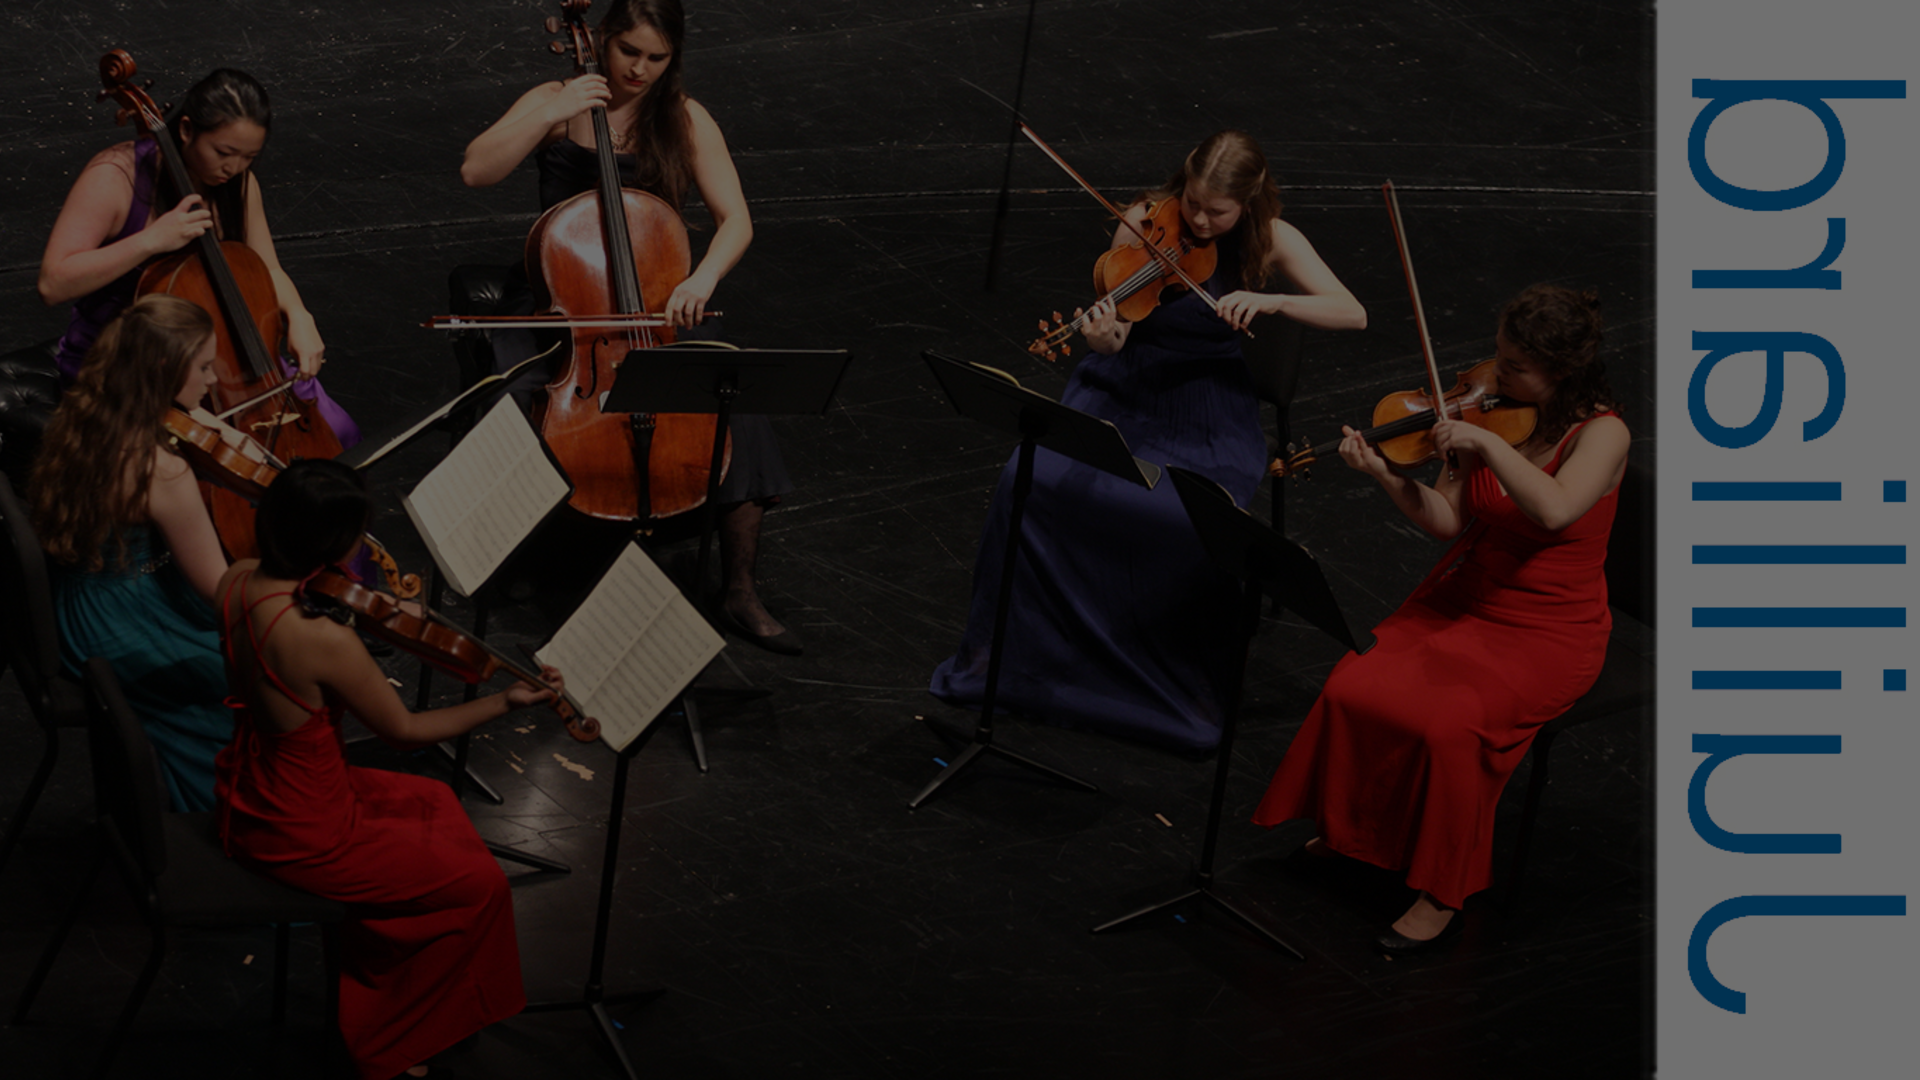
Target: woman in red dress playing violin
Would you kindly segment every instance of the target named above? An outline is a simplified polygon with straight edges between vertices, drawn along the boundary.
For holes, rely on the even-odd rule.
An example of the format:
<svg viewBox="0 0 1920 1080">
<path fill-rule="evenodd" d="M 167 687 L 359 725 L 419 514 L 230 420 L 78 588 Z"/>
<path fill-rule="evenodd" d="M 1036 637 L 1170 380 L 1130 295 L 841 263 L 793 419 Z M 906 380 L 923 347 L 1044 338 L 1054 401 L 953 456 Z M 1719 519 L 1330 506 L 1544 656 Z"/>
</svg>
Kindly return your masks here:
<svg viewBox="0 0 1920 1080">
<path fill-rule="evenodd" d="M 1611 625 L 1603 567 L 1629 443 L 1599 360 L 1600 319 L 1594 294 L 1535 284 L 1510 301 L 1500 316 L 1496 357 L 1501 396 L 1538 406 L 1541 419 L 1532 437 L 1516 446 L 1470 423 L 1442 419 L 1433 425 L 1434 446 L 1458 459 L 1431 486 L 1400 474 L 1351 427 L 1339 449 L 1349 465 L 1376 479 L 1407 517 L 1436 538 L 1459 538 L 1406 602 L 1375 629 L 1376 647 L 1340 661 L 1285 756 L 1253 819 L 1266 826 L 1297 818 L 1314 818 L 1321 832 L 1305 848 L 1313 856 L 1343 855 L 1405 874 L 1418 899 L 1378 941 L 1388 951 L 1420 949 L 1459 928 L 1458 907 L 1491 882 L 1491 842 L 1496 802 L 1539 727 L 1569 708 L 1600 674 Z"/>
<path fill-rule="evenodd" d="M 716 226 L 706 251 L 689 276 L 663 300 L 648 298 L 686 338 L 718 336 L 716 326 L 700 325 L 718 285 L 744 254 L 753 239 L 751 216 L 723 134 L 711 114 L 681 89 L 684 15 L 678 0 L 612 0 L 594 35 L 605 75 L 584 75 L 531 88 L 467 148 L 460 175 L 468 186 L 489 186 L 504 180 L 530 154 L 536 159 L 542 210 L 598 186 L 597 150 L 589 110 L 605 107 L 624 186 L 656 195 L 678 212 L 690 191 L 697 189 Z M 732 463 L 719 489 L 720 541 L 724 595 L 720 610 L 722 626 L 748 642 L 787 655 L 801 652 L 799 636 L 768 613 L 758 596 L 755 572 L 763 513 L 793 490 L 767 417 L 742 414 L 731 419 Z M 494 331 L 495 364 L 503 371 L 536 351 L 530 332 Z M 531 313 L 532 293 L 518 269 L 498 310 L 502 315 Z M 521 393 L 538 387 L 517 384 Z"/>
<path fill-rule="evenodd" d="M 276 880 L 351 905 L 357 915 L 343 930 L 339 1017 L 343 1038 L 363 1080 L 423 1074 L 426 1059 L 490 1024 L 516 1014 L 525 1006 L 508 883 L 448 786 L 435 780 L 346 764 L 339 721 L 348 710 L 387 742 L 410 747 L 449 739 L 512 710 L 551 699 L 562 684 L 556 671 L 544 670 L 552 690 L 520 685 L 461 705 L 410 713 L 351 627 L 307 610 L 300 602 L 305 581 L 356 550 L 371 512 L 363 481 L 354 470 L 330 460 L 302 460 L 288 467 L 269 487 L 257 514 L 261 559 L 237 562 L 219 582 L 221 633 L 233 685 L 234 739 L 218 758 L 218 827 L 226 852 Z"/>
<path fill-rule="evenodd" d="M 58 360 L 64 385 L 71 383 L 87 350 L 102 328 L 132 300 L 143 268 L 153 260 L 186 247 L 210 229 L 224 239 L 241 240 L 261 258 L 271 275 L 275 294 L 287 320 L 287 372 L 297 379 L 296 394 L 314 402 L 343 445 L 352 445 L 360 436 L 352 420 L 314 381 L 325 362 L 325 345 L 296 287 L 279 264 L 253 164 L 266 145 L 272 114 L 265 89 L 249 75 L 232 69 L 218 69 L 190 88 L 169 120 L 195 190 L 183 193 L 166 191 L 154 139 L 117 144 L 95 155 L 79 174 L 59 214 L 43 255 L 37 290 L 46 304 L 73 303 L 69 328 L 61 342 Z"/>
</svg>

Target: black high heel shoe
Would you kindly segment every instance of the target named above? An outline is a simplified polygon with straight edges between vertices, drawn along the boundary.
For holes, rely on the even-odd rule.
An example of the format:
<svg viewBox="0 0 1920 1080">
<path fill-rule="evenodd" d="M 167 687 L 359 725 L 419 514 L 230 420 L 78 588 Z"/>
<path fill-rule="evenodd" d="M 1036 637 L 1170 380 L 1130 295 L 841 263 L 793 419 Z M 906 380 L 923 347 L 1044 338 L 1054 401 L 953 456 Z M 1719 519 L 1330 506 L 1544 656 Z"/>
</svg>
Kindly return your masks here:
<svg viewBox="0 0 1920 1080">
<path fill-rule="evenodd" d="M 1390 955 L 1405 955 L 1432 950 L 1460 933 L 1464 923 L 1463 913 L 1455 909 L 1451 919 L 1434 937 L 1422 940 L 1409 938 L 1390 929 L 1376 938 L 1376 944 Z"/>
</svg>

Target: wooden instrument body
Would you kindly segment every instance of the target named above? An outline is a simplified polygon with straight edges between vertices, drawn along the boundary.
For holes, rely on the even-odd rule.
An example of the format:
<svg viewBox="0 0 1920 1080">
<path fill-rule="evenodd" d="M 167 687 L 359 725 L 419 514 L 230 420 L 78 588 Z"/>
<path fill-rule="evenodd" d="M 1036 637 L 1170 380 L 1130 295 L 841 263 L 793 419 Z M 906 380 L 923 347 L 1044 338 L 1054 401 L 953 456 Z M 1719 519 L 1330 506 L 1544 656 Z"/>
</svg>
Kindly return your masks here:
<svg viewBox="0 0 1920 1080">
<path fill-rule="evenodd" d="M 224 413 L 248 402 L 256 402 L 235 416 L 233 426 L 285 461 L 299 457 L 336 457 L 343 447 L 313 406 L 295 396 L 279 361 L 287 325 L 270 272 L 261 256 L 240 241 L 220 239 L 209 230 L 178 252 L 155 261 L 143 271 L 135 295 L 164 292 L 192 302 L 213 316 L 218 382 L 212 394 L 215 411 Z M 145 91 L 130 84 L 138 68 L 126 51 L 115 49 L 102 56 L 99 67 L 104 93 L 121 105 L 120 120 L 133 119 L 157 144 L 160 170 L 175 193 L 193 192 L 196 186 L 162 113 Z M 210 514 L 231 559 L 255 554 L 252 506 L 233 492 L 213 487 L 207 490 Z"/>
<path fill-rule="evenodd" d="M 1185 288 L 1180 278 L 1161 264 L 1142 242 L 1137 240 L 1099 255 L 1094 266 L 1094 286 L 1100 297 L 1115 296 L 1117 316 L 1130 323 L 1145 319 L 1161 302 L 1164 292 L 1171 287 Z M 1169 198 L 1147 205 L 1148 224 L 1144 230 L 1148 243 L 1169 257 L 1194 281 L 1205 283 L 1216 272 L 1218 248 L 1210 241 L 1196 242 L 1185 234 L 1179 199 Z"/>
<path fill-rule="evenodd" d="M 614 521 L 664 517 L 695 508 L 705 503 L 716 418 L 707 414 L 631 414 L 602 412 L 600 405 L 628 352 L 672 342 L 672 329 L 575 328 L 572 332 L 572 359 L 535 403 L 535 420 L 575 488 L 570 504 L 584 514 Z M 581 193 L 550 208 L 536 223 L 526 241 L 526 258 L 541 309 L 573 317 L 623 312 L 605 254 L 608 249 L 599 190 Z M 690 274 L 691 252 L 683 222 L 663 200 L 638 190 L 621 189 L 632 261 L 641 298 L 661 302 Z M 647 505 L 640 505 L 639 469 L 645 469 Z"/>
<path fill-rule="evenodd" d="M 1501 400 L 1498 395 L 1497 360 L 1487 360 L 1458 375 L 1455 386 L 1445 394 L 1443 416 L 1477 426 L 1516 446 L 1528 440 L 1537 424 L 1537 409 L 1529 404 Z M 1400 467 L 1412 467 L 1432 460 L 1438 455 L 1433 443 L 1432 426 L 1436 418 L 1429 389 L 1422 388 L 1385 395 L 1375 406 L 1371 431 L 1387 429 L 1397 421 L 1415 419 L 1411 430 L 1378 440 L 1377 448 L 1388 461 Z"/>
</svg>

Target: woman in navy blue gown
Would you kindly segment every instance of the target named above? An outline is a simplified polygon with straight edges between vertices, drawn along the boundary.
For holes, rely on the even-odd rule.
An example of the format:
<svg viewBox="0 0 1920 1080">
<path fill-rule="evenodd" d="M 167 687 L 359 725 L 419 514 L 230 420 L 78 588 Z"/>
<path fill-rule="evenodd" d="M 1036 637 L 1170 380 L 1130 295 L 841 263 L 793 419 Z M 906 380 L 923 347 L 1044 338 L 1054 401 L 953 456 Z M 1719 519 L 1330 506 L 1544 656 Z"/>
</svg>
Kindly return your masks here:
<svg viewBox="0 0 1920 1080">
<path fill-rule="evenodd" d="M 1069 727 L 1104 731 L 1192 749 L 1214 747 L 1242 641 L 1235 641 L 1232 580 L 1209 565 L 1176 494 L 1168 482 L 1151 491 L 1040 449 L 1025 519 L 996 707 Z M 1251 380 L 1241 351 L 1240 332 L 1257 315 L 1281 315 L 1320 329 L 1363 329 L 1366 312 L 1298 230 L 1280 219 L 1280 195 L 1257 143 L 1243 132 L 1223 131 L 1202 142 L 1163 188 L 1136 201 L 1125 216 L 1144 229 L 1150 201 L 1176 199 L 1191 237 L 1218 245 L 1217 270 L 1203 286 L 1218 301 L 1218 313 L 1189 291 L 1134 325 L 1117 319 L 1110 299 L 1094 305 L 1085 329 L 1091 351 L 1076 368 L 1061 402 L 1114 423 L 1139 458 L 1193 470 L 1221 484 L 1242 507 L 1251 501 L 1268 459 Z M 1010 460 L 993 501 L 977 558 L 968 627 L 956 653 L 935 670 L 930 691 L 949 703 L 976 708 L 983 697 L 1015 465 Z M 1113 247 L 1128 245 L 1135 234 L 1123 226 L 1115 232 Z"/>
</svg>

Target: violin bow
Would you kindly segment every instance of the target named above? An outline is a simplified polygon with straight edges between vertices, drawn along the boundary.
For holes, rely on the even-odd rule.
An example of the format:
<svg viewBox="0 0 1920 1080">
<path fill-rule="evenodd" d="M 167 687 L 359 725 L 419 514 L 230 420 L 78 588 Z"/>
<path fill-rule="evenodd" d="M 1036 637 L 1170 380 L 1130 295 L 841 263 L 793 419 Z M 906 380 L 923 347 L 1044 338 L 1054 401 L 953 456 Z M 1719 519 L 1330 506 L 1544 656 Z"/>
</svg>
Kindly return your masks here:
<svg viewBox="0 0 1920 1080">
<path fill-rule="evenodd" d="M 1436 417 L 1447 417 L 1445 410 L 1445 395 L 1432 346 L 1416 277 L 1393 183 L 1389 180 L 1381 185 L 1409 291 L 1422 353 L 1427 371 Z M 1457 456 L 1449 451 L 1447 458 L 1450 478 L 1457 465 Z"/>
<path fill-rule="evenodd" d="M 1150 252 L 1164 269 L 1175 275 L 1190 289 L 1204 300 L 1218 314 L 1218 302 L 1183 270 L 1173 258 L 1150 242 L 1142 231 L 1126 218 L 1125 214 L 1086 180 L 1035 132 L 1023 119 L 1019 123 L 1020 131 L 1055 164 L 1068 174 L 1078 185 L 1095 199 L 1141 241 L 1142 246 Z"/>
</svg>

